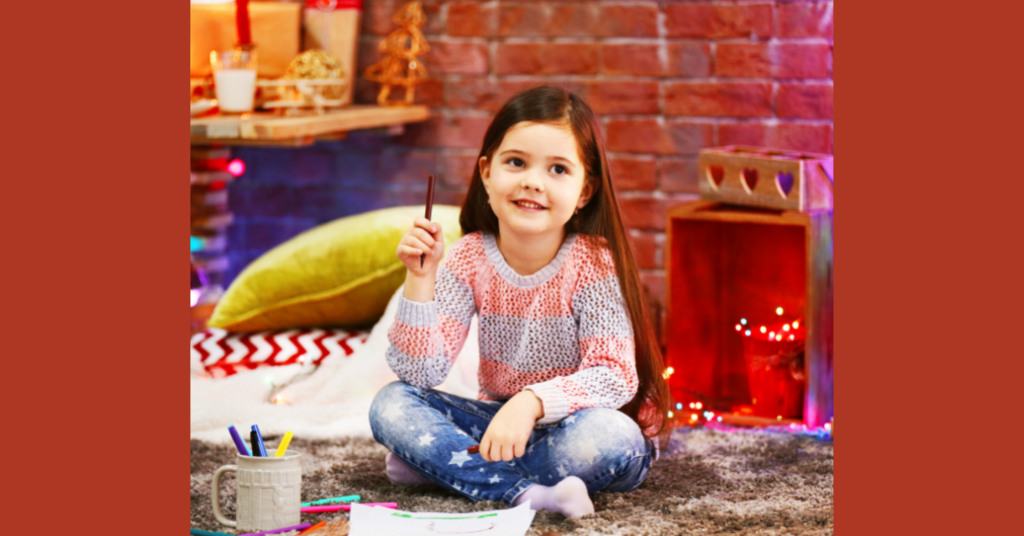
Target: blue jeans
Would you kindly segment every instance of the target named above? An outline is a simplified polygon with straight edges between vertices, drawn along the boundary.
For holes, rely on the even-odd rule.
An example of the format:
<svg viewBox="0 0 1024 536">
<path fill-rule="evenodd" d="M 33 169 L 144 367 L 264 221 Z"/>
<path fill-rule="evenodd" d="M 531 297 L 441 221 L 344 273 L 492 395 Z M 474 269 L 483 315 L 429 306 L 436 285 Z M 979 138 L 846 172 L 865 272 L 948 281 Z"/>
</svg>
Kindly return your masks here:
<svg viewBox="0 0 1024 536">
<path fill-rule="evenodd" d="M 370 421 L 374 438 L 421 475 L 436 484 L 473 500 L 503 501 L 511 506 L 518 495 L 534 484 L 552 486 L 568 476 L 576 476 L 583 480 L 590 494 L 600 491 L 625 492 L 634 490 L 643 482 L 655 453 L 652 441 L 644 437 L 634 421 L 620 411 L 602 408 L 582 409 L 558 422 L 534 426 L 525 455 L 510 462 L 485 462 L 479 454 L 467 455 L 466 448 L 478 444 L 492 419 L 504 403 L 465 399 L 431 389 L 422 390 L 401 382 L 394 382 L 382 389 L 374 399 L 370 412 Z"/>
</svg>

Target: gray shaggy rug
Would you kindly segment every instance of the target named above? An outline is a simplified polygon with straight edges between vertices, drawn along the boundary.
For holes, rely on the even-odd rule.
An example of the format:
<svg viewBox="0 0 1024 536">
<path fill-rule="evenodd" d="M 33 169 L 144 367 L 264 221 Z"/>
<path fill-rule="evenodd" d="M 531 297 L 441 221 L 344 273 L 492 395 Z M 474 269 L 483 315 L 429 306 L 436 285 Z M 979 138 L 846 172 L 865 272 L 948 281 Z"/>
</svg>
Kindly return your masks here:
<svg viewBox="0 0 1024 536">
<path fill-rule="evenodd" d="M 652 467 L 640 488 L 628 494 L 600 493 L 594 496 L 595 514 L 572 520 L 539 510 L 528 535 L 624 535 L 671 536 L 685 534 L 796 535 L 831 535 L 833 531 L 833 441 L 772 430 L 681 428 L 673 431 L 667 452 Z M 499 502 L 474 502 L 430 485 L 400 487 L 391 485 L 384 473 L 385 448 L 371 439 L 350 438 L 327 441 L 292 440 L 291 448 L 302 452 L 302 501 L 359 493 L 365 503 L 396 501 L 402 510 L 460 512 L 506 508 Z M 234 463 L 234 446 L 210 444 L 195 440 L 191 441 L 191 527 L 235 534 L 239 532 L 218 524 L 213 516 L 210 498 L 211 475 L 220 465 Z M 235 473 L 227 473 L 222 480 L 222 509 L 228 518 L 234 518 Z M 331 521 L 348 514 L 341 513 L 303 514 L 303 522 Z"/>
</svg>

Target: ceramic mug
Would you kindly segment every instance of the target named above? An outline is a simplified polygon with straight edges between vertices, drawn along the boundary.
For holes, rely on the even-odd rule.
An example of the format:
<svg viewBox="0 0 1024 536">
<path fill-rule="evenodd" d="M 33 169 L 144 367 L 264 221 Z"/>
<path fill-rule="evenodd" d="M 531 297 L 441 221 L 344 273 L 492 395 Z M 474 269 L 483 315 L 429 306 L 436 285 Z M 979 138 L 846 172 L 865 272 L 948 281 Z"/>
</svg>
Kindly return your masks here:
<svg viewBox="0 0 1024 536">
<path fill-rule="evenodd" d="M 237 454 L 236 464 L 222 466 L 212 476 L 211 491 L 214 516 L 222 524 L 247 531 L 263 531 L 300 524 L 301 476 L 300 453 L 289 450 L 281 457 L 255 457 Z M 225 471 L 236 471 L 237 491 L 237 510 L 236 520 L 229 520 L 221 513 L 219 492 L 220 478 Z"/>
</svg>

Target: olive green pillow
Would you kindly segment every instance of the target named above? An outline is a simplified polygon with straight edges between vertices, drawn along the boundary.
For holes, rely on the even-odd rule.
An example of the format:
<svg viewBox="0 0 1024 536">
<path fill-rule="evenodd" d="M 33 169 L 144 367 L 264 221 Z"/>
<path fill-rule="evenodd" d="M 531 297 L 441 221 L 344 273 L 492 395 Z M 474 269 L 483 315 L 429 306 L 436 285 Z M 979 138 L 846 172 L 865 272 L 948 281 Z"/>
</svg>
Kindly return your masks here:
<svg viewBox="0 0 1024 536">
<path fill-rule="evenodd" d="M 399 241 L 412 225 L 414 217 L 424 215 L 422 205 L 385 209 L 335 220 L 307 231 L 265 253 L 243 270 L 233 282 L 217 306 L 207 325 L 233 331 L 256 331 L 318 326 L 363 326 L 375 323 L 383 313 L 390 298 L 404 281 L 406 270 L 395 254 Z M 433 206 L 432 220 L 441 224 L 447 249 L 460 237 L 459 206 Z"/>
</svg>

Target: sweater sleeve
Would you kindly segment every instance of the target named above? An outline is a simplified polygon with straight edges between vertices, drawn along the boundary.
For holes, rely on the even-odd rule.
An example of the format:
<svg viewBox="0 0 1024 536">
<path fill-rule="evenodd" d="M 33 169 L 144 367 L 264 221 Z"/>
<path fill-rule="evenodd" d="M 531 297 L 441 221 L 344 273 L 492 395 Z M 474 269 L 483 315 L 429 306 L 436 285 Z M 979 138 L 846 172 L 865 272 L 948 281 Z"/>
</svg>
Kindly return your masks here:
<svg viewBox="0 0 1024 536">
<path fill-rule="evenodd" d="M 438 270 L 433 301 L 423 303 L 413 302 L 400 295 L 395 321 L 387 333 L 390 344 L 386 355 L 388 364 L 401 380 L 417 388 L 431 388 L 443 383 L 466 340 L 475 308 L 473 289 L 457 272 L 469 265 L 465 245 L 457 242 L 449 251 Z"/>
<path fill-rule="evenodd" d="M 638 387 L 632 326 L 624 306 L 618 279 L 612 274 L 581 289 L 572 299 L 573 310 L 578 319 L 578 334 L 581 352 L 581 363 L 575 373 L 525 387 L 534 392 L 543 403 L 545 416 L 537 422 L 541 424 L 555 422 L 583 408 L 598 407 L 617 409 L 629 402 L 636 394 Z"/>
</svg>

